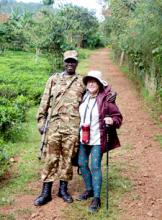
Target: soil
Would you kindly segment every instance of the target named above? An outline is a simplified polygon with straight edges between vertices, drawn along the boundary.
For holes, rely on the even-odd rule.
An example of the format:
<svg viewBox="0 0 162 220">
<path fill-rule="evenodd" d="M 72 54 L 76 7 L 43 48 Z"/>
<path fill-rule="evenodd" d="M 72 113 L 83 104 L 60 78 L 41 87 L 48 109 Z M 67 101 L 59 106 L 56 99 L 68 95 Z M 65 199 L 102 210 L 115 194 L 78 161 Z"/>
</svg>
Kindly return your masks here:
<svg viewBox="0 0 162 220">
<path fill-rule="evenodd" d="M 122 174 L 130 179 L 133 184 L 132 190 L 124 195 L 124 196 L 118 205 L 120 210 L 118 218 L 120 220 L 162 220 L 162 149 L 157 141 L 155 141 L 155 136 L 162 133 L 162 131 L 156 124 L 144 106 L 143 101 L 140 97 L 133 84 L 119 69 L 117 65 L 113 64 L 109 57 L 110 50 L 106 49 L 99 49 L 90 56 L 89 61 L 89 69 L 97 69 L 103 72 L 104 78 L 111 84 L 114 91 L 117 91 L 117 103 L 123 115 L 123 124 L 119 135 L 122 146 L 122 148 L 117 150 L 117 153 L 110 159 L 117 162 L 120 161 L 126 163 L 126 169 L 124 169 Z M 33 207 L 33 201 L 40 191 L 41 187 L 41 182 L 39 181 L 28 185 L 34 195 L 17 195 L 14 204 L 6 206 L 0 207 L 0 213 L 3 214 L 16 213 L 16 220 L 62 220 L 60 213 L 62 209 L 66 209 L 68 205 L 59 198 L 57 196 L 58 183 L 54 184 L 53 201 L 42 207 Z M 76 169 L 75 171 L 74 180 L 69 184 L 69 189 L 74 198 L 77 194 L 78 188 L 83 186 L 78 185 Z M 23 212 L 20 210 L 26 210 L 27 213 Z"/>
</svg>

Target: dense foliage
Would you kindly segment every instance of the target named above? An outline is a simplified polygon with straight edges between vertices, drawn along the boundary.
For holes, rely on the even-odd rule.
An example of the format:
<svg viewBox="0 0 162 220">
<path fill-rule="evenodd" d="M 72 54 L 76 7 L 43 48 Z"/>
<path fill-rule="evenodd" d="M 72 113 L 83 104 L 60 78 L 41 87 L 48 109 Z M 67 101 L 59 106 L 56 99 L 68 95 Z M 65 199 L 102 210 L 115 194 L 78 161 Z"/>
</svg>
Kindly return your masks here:
<svg viewBox="0 0 162 220">
<path fill-rule="evenodd" d="M 35 59 L 35 55 L 32 53 L 11 51 L 9 51 L 0 56 L 1 69 L 0 67 L 0 171 L 0 177 L 8 167 L 9 163 L 8 151 L 10 151 L 5 142 L 11 141 L 15 141 L 20 140 L 24 134 L 23 123 L 26 119 L 26 114 L 28 109 L 32 106 L 39 103 L 41 95 L 43 91 L 45 82 L 47 79 L 51 71 L 51 67 L 47 59 L 44 55 L 41 55 L 38 60 Z"/>
<path fill-rule="evenodd" d="M 37 104 L 40 102 L 40 97 L 43 91 L 44 83 L 47 78 L 50 71 L 50 67 L 49 63 L 45 57 L 40 57 L 38 62 L 35 61 L 35 57 L 30 53 L 14 52 L 7 52 L 2 56 L 0 58 L 1 67 L 0 72 L 0 131 L 0 135 L 4 140 L 15 139 L 20 135 L 21 129 L 21 124 L 25 121 L 25 117 L 26 111 L 30 105 Z"/>
<path fill-rule="evenodd" d="M 57 52 L 66 50 L 68 48 L 75 48 L 76 46 L 83 47 L 90 47 L 92 48 L 103 45 L 103 43 L 100 38 L 99 29 L 99 23 L 94 13 L 85 8 L 76 6 L 69 4 L 57 9 L 45 8 L 33 14 L 26 11 L 20 15 L 18 11 L 14 11 L 9 17 L 9 18 L 5 23 L 1 23 L 0 34 L 0 46 L 1 50 L 7 49 L 22 50 L 27 50 L 36 49 L 45 50 L 49 52 L 53 51 Z"/>
<path fill-rule="evenodd" d="M 149 87 L 151 83 L 154 84 L 154 88 L 149 88 L 156 91 L 154 91 L 159 99 L 159 101 L 162 100 L 162 91 L 161 87 L 162 83 L 162 1 L 158 0 L 147 0 L 149 1 L 141 0 L 110 0 L 110 6 L 107 12 L 106 20 L 104 22 L 104 28 L 105 32 L 111 41 L 111 43 L 116 55 L 119 56 L 123 51 L 127 55 L 129 63 L 130 71 L 138 77 L 141 82 L 143 82 L 144 86 Z"/>
<path fill-rule="evenodd" d="M 54 10 L 50 5 L 53 1 L 44 2 L 47 6 L 38 11 L 33 14 L 27 11 L 20 14 L 19 11 L 13 11 L 11 15 L 5 21 L 0 23 L 0 52 L 2 53 L 8 49 L 12 50 L 31 51 L 35 51 L 37 58 L 40 52 L 49 53 L 49 59 L 53 68 L 61 66 L 62 60 L 62 54 L 65 50 L 69 49 L 73 49 L 77 47 L 92 48 L 103 46 L 104 42 L 100 36 L 99 23 L 93 12 L 85 8 L 76 6 L 69 4 L 63 6 Z"/>
<path fill-rule="evenodd" d="M 85 8 L 83 8 L 76 6 L 68 5 L 59 10 L 57 16 L 58 17 L 62 18 L 62 22 L 61 23 L 62 27 L 64 30 L 65 37 L 66 39 L 66 43 L 71 43 L 71 46 L 76 45 L 74 46 L 83 47 L 89 47 L 93 48 L 101 45 L 100 37 L 96 34 L 98 34 L 99 24 L 96 17 L 95 16 L 94 12 L 89 11 Z"/>
</svg>

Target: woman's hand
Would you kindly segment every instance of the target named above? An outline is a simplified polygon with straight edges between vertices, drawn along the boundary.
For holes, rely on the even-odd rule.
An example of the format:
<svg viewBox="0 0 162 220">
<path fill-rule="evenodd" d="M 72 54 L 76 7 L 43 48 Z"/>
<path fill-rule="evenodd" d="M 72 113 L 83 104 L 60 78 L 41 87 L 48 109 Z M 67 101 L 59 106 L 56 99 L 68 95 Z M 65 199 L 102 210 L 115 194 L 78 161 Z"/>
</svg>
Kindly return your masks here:
<svg viewBox="0 0 162 220">
<path fill-rule="evenodd" d="M 113 119 L 110 117 L 106 117 L 104 118 L 105 124 L 112 125 L 113 125 Z"/>
</svg>

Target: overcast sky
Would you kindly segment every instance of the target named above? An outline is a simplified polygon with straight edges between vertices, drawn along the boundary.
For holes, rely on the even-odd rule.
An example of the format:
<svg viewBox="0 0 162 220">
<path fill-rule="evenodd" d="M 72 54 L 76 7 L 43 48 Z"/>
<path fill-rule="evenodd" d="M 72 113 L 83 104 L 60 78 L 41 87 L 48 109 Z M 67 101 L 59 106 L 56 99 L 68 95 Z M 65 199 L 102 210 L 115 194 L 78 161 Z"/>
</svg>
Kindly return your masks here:
<svg viewBox="0 0 162 220">
<path fill-rule="evenodd" d="M 97 0 L 66 0 L 67 3 L 70 3 L 75 4 L 79 6 L 82 6 L 86 8 L 95 10 L 98 18 L 99 17 L 102 15 L 100 15 L 101 13 L 101 7 L 97 2 Z M 27 2 L 25 3 L 30 2 L 34 2 L 39 3 L 43 1 L 41 0 L 17 0 L 17 2 Z M 65 2 L 64 0 L 63 2 Z"/>
</svg>

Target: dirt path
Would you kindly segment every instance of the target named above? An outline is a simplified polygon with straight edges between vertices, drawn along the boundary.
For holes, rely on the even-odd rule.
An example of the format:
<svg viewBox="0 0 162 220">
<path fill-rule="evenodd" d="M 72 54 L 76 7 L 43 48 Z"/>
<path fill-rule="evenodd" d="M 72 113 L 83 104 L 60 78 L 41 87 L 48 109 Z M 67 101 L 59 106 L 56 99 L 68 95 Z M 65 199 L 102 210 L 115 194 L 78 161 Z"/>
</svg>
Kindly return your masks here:
<svg viewBox="0 0 162 220">
<path fill-rule="evenodd" d="M 154 140 L 156 135 L 162 133 L 142 106 L 142 103 L 133 85 L 119 70 L 111 61 L 108 57 L 109 50 L 105 49 L 101 49 L 94 53 L 90 58 L 90 69 L 98 69 L 102 71 L 106 80 L 112 85 L 113 89 L 118 92 L 117 102 L 123 115 L 124 119 L 120 134 L 120 139 L 123 147 L 115 154 L 113 160 L 124 162 L 128 165 L 123 174 L 133 181 L 133 190 L 125 195 L 124 199 L 119 206 L 121 211 L 120 212 L 119 220 L 162 220 L 162 151 L 159 144 Z M 31 204 L 41 188 L 41 182 L 37 182 L 29 185 L 29 187 L 34 195 L 29 195 L 17 196 L 15 201 L 12 205 L 0 208 L 0 213 L 6 214 L 11 213 L 16 213 L 16 220 L 55 220 L 63 220 L 60 216 L 60 208 L 63 209 L 68 206 L 60 199 L 56 195 L 57 191 L 54 189 L 53 198 L 54 202 L 50 202 L 48 205 L 41 207 L 35 207 Z M 77 174 L 69 187 L 74 197 L 78 189 Z M 53 188 L 58 189 L 57 182 Z"/>
</svg>

